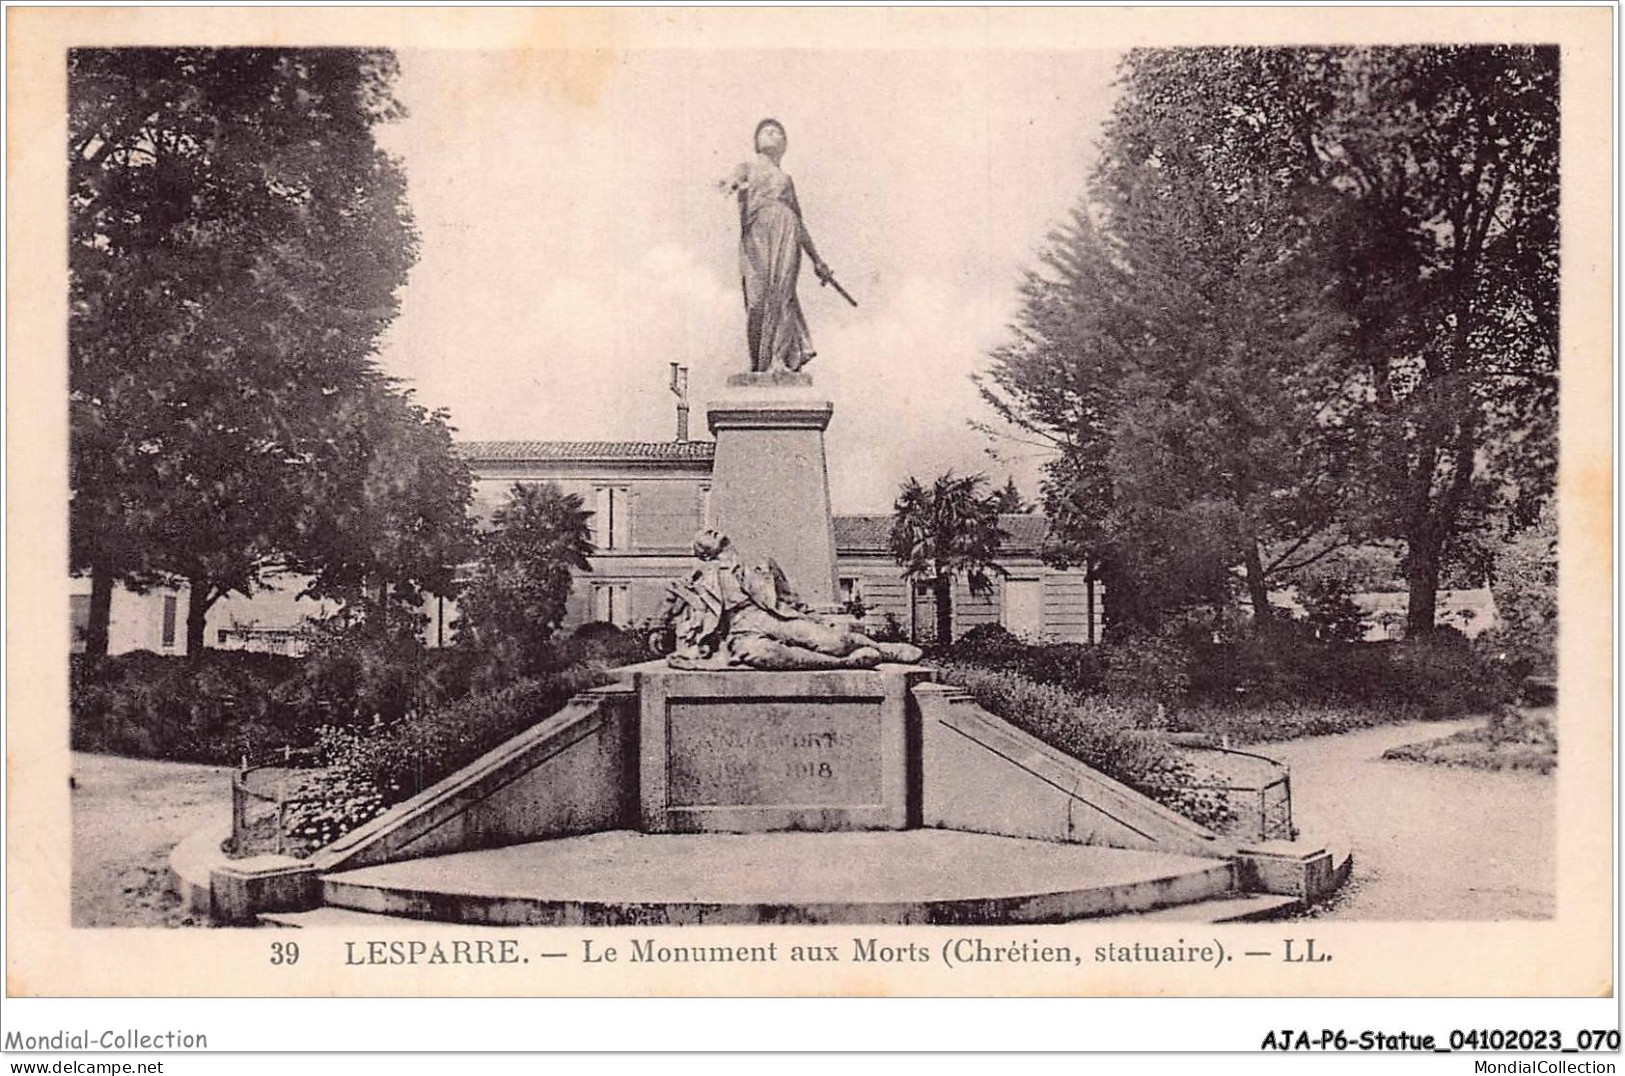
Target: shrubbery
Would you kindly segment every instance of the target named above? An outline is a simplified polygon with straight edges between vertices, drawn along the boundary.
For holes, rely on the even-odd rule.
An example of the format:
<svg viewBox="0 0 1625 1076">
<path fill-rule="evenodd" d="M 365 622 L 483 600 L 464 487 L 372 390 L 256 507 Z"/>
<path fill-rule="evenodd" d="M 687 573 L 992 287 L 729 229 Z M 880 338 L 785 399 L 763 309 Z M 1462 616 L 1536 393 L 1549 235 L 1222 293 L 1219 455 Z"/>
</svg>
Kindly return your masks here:
<svg viewBox="0 0 1625 1076">
<path fill-rule="evenodd" d="M 486 690 L 557 669 L 559 662 L 553 635 L 564 620 L 574 572 L 590 570 L 587 558 L 593 550 L 589 518 L 579 495 L 565 493 L 556 483 L 514 483 L 506 502 L 494 512 L 490 527 L 479 536 L 479 558 L 459 597 L 456 647 L 474 654 L 475 687 Z"/>
<path fill-rule="evenodd" d="M 1175 627 L 1154 633 L 1144 633 L 1105 645 L 1100 656 L 1100 684 L 1108 694 L 1151 699 L 1166 705 L 1176 704 L 1190 693 L 1193 675 L 1194 653 L 1191 645 Z"/>
<path fill-rule="evenodd" d="M 1230 703 L 1198 703 L 1167 711 L 1166 726 L 1170 732 L 1200 733 L 1216 741 L 1233 747 L 1313 736 L 1331 735 L 1426 718 L 1426 713 L 1414 706 L 1397 704 L 1379 706 L 1328 702 L 1278 700 L 1241 706 Z"/>
<path fill-rule="evenodd" d="M 1388 643 L 1354 643 L 1316 638 L 1301 627 L 1288 624 L 1232 642 L 1214 643 L 1167 633 L 1090 646 L 1070 643 L 1028 645 L 996 625 L 977 627 L 939 654 L 944 660 L 1014 673 L 1079 695 L 1146 699 L 1172 709 L 1231 706 L 1268 707 L 1275 713 L 1288 704 L 1337 708 L 1383 707 L 1412 716 L 1433 717 L 1492 709 L 1512 696 L 1513 682 L 1488 640 L 1472 641 L 1449 627 L 1412 640 Z"/>
<path fill-rule="evenodd" d="M 623 630 L 607 622 L 596 621 L 583 624 L 558 645 L 559 660 L 563 665 L 584 664 L 597 664 L 613 667 L 650 660 L 658 655 L 649 645 L 650 635 L 661 630 L 659 626 L 650 623 L 640 628 Z"/>
<path fill-rule="evenodd" d="M 371 782 L 344 771 L 331 769 L 309 773 L 300 787 L 298 797 L 288 803 L 285 827 L 293 854 L 305 854 L 324 846 L 381 814 L 388 808 L 385 798 Z"/>
<path fill-rule="evenodd" d="M 1446 737 L 1389 749 L 1382 758 L 1490 770 L 1527 770 L 1549 774 L 1557 765 L 1557 741 L 1549 715 L 1503 707 L 1494 712 L 1486 724 L 1462 730 Z"/>
<path fill-rule="evenodd" d="M 208 652 L 193 661 L 143 651 L 97 660 L 74 654 L 70 663 L 70 741 L 74 750 L 227 765 L 284 745 L 303 746 L 313 743 L 320 720 L 289 695 L 288 686 L 299 678 L 299 659 L 276 655 L 239 652 Z"/>
<path fill-rule="evenodd" d="M 411 797 L 560 708 L 573 694 L 608 681 L 602 666 L 572 666 L 552 675 L 525 679 L 498 690 L 472 694 L 430 709 L 410 712 L 394 723 L 367 728 L 328 727 L 321 730 L 318 755 L 331 772 L 347 780 L 346 787 L 357 790 L 375 789 L 387 805 Z"/>
<path fill-rule="evenodd" d="M 1029 644 L 998 624 L 982 624 L 968 631 L 950 647 L 938 649 L 936 657 L 949 662 L 971 664 L 984 668 L 1006 670 L 1083 695 L 1096 693 L 1104 689 L 1106 648 L 1077 643 Z"/>
<path fill-rule="evenodd" d="M 1444 628 L 1414 639 L 1380 643 L 1350 643 L 1318 640 L 1296 631 L 1279 631 L 1235 643 L 1195 647 L 1190 698 L 1199 703 L 1239 702 L 1251 705 L 1285 703 L 1391 707 L 1433 717 L 1491 709 L 1510 697 L 1512 685 L 1487 646 L 1470 640 L 1454 629 Z"/>
<path fill-rule="evenodd" d="M 316 716 L 316 724 L 344 725 L 379 720 L 390 723 L 410 711 L 467 693 L 469 683 L 468 663 L 464 655 L 427 648 L 420 635 L 421 616 L 387 606 L 369 605 L 351 608 L 312 627 L 310 646 L 288 691 L 294 703 Z"/>
<path fill-rule="evenodd" d="M 319 847 L 429 785 L 557 710 L 572 694 L 607 681 L 609 667 L 647 659 L 644 637 L 606 624 L 587 625 L 555 644 L 546 660 L 551 670 L 493 687 L 481 687 L 495 675 L 472 648 L 427 649 L 411 632 L 408 621 L 387 615 L 354 616 L 317 626 L 311 652 L 303 658 L 238 651 L 206 651 L 198 658 L 166 657 L 144 651 L 98 661 L 75 656 L 71 664 L 71 743 L 75 750 L 227 765 L 260 759 L 286 747 L 315 749 L 324 769 L 303 774 L 288 806 L 287 837 L 304 850 Z"/>
</svg>

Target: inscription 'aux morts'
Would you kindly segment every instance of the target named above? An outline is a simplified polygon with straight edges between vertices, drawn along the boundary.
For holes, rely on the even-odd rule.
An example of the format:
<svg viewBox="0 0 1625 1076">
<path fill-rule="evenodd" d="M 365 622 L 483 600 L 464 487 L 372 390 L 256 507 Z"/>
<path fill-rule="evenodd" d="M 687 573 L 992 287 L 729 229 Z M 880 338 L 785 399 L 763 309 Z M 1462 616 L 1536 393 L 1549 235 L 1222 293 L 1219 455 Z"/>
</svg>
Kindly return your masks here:
<svg viewBox="0 0 1625 1076">
<path fill-rule="evenodd" d="M 815 724 L 780 711 L 773 701 L 742 704 L 705 701 L 674 705 L 669 728 L 672 765 L 669 775 L 671 804 L 694 806 L 836 806 L 874 803 L 879 795 L 878 707 L 871 703 L 849 702 L 822 707 Z"/>
<path fill-rule="evenodd" d="M 793 757 L 782 758 L 782 767 L 785 777 L 818 780 L 835 780 L 838 763 L 831 757 L 812 758 L 800 757 L 808 753 L 827 753 L 832 756 L 841 745 L 839 732 L 831 731 L 810 733 L 783 733 L 770 737 L 765 744 L 750 736 L 723 737 L 729 747 L 745 750 L 755 750 L 763 746 L 784 749 L 794 753 Z M 757 759 L 735 757 L 718 760 L 719 772 L 738 777 L 751 775 L 764 764 Z"/>
</svg>

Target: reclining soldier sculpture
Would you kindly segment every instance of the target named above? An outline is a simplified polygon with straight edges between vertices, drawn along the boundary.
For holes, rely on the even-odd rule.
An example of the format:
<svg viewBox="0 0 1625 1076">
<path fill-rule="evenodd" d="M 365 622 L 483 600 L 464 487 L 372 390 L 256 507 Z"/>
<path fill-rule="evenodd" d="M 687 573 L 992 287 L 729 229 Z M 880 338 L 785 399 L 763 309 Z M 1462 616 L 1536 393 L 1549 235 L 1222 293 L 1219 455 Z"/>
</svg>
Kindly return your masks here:
<svg viewBox="0 0 1625 1076">
<path fill-rule="evenodd" d="M 670 584 L 666 615 L 674 627 L 676 647 L 666 660 L 672 667 L 684 669 L 750 669 L 775 671 L 872 668 L 884 662 L 915 663 L 923 652 L 911 644 L 878 642 L 836 618 L 817 615 L 798 601 L 775 561 L 745 567 L 726 536 L 711 528 L 696 535 L 693 552 L 700 563 L 686 581 Z"/>
</svg>

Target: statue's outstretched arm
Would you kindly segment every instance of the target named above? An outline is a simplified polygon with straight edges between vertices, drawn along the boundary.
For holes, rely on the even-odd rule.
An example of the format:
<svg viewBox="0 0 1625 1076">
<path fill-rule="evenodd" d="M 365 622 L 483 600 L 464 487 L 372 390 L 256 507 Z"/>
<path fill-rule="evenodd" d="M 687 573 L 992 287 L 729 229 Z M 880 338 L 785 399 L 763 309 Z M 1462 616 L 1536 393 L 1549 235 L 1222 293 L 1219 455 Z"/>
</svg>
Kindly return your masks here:
<svg viewBox="0 0 1625 1076">
<path fill-rule="evenodd" d="M 716 182 L 716 187 L 721 193 L 729 195 L 735 194 L 749 186 L 749 178 L 750 170 L 748 164 L 740 163 L 729 174 Z"/>
</svg>

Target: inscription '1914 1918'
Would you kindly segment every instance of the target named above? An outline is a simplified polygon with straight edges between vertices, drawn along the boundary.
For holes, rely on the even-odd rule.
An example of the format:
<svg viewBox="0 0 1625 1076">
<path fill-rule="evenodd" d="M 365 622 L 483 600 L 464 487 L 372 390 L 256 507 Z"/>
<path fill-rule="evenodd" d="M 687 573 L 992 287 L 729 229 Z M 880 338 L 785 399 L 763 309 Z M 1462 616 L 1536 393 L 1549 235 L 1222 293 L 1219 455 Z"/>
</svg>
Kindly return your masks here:
<svg viewBox="0 0 1625 1076">
<path fill-rule="evenodd" d="M 669 802 L 678 806 L 867 805 L 877 801 L 880 793 L 879 705 L 855 700 L 832 701 L 813 708 L 768 700 L 674 702 L 668 716 Z"/>
<path fill-rule="evenodd" d="M 788 748 L 797 751 L 834 753 L 839 746 L 840 734 L 831 730 L 822 732 L 786 734 L 783 738 Z M 784 763 L 786 776 L 826 780 L 834 780 L 836 762 L 826 759 L 787 759 Z"/>
</svg>

